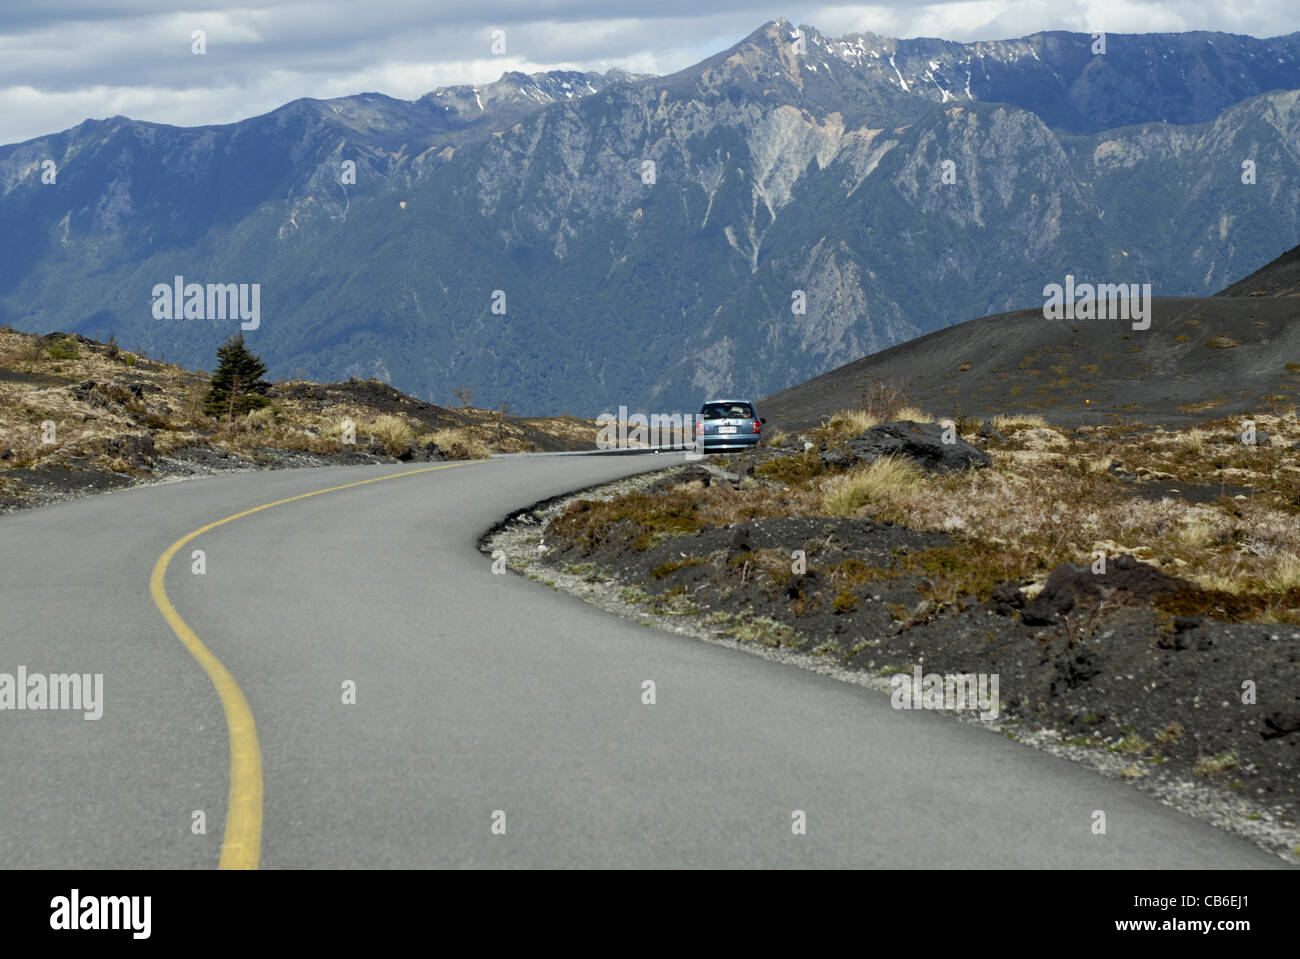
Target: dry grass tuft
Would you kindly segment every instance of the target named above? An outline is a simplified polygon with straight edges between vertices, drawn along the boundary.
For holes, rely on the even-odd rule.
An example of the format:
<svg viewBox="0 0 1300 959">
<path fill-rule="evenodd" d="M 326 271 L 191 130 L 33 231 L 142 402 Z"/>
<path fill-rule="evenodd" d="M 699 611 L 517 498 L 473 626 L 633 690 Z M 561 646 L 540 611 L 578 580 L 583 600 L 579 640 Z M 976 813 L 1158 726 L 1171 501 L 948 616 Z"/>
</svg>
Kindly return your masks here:
<svg viewBox="0 0 1300 959">
<path fill-rule="evenodd" d="M 445 458 L 456 460 L 467 460 L 488 458 L 492 452 L 485 443 L 471 435 L 467 430 L 450 428 L 437 431 L 426 437 L 436 444 Z"/>
<path fill-rule="evenodd" d="M 373 436 L 377 444 L 389 455 L 400 457 L 408 452 L 415 443 L 415 431 L 403 417 L 389 414 L 385 414 L 358 426 L 358 434 L 366 433 Z"/>
<path fill-rule="evenodd" d="M 1034 414 L 997 414 L 990 421 L 992 428 L 1001 433 L 1006 434 L 1023 429 L 1044 429 L 1050 427 L 1044 417 Z"/>
<path fill-rule="evenodd" d="M 904 458 L 886 456 L 828 481 L 824 487 L 823 505 L 827 515 L 838 517 L 854 517 L 862 507 L 868 504 L 894 504 L 901 496 L 919 491 L 924 485 L 924 476 L 916 466 Z"/>
<path fill-rule="evenodd" d="M 932 423 L 936 422 L 936 418 L 929 413 L 916 407 L 909 406 L 905 406 L 898 409 L 894 414 L 892 419 L 900 421 L 910 421 L 920 423 Z"/>
<path fill-rule="evenodd" d="M 834 414 L 826 420 L 824 429 L 828 432 L 828 439 L 839 441 L 857 436 L 882 422 L 878 417 L 864 410 L 844 410 Z"/>
<path fill-rule="evenodd" d="M 1296 589 L 1300 589 L 1300 557 L 1293 553 L 1280 553 L 1272 557 L 1272 569 L 1265 577 L 1264 582 L 1268 588 L 1277 592 L 1284 593 Z"/>
</svg>

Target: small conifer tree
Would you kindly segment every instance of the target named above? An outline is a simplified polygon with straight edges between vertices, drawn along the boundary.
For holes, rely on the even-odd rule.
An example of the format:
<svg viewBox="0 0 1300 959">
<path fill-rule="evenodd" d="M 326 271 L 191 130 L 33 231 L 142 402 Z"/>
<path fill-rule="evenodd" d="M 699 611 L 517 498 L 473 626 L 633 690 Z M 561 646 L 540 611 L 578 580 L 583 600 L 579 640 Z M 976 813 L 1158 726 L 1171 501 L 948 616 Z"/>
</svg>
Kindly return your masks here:
<svg viewBox="0 0 1300 959">
<path fill-rule="evenodd" d="M 265 364 L 245 346 L 242 334 L 236 334 L 218 349 L 218 366 L 211 379 L 211 385 L 204 402 L 204 412 L 231 421 L 236 416 L 246 415 L 251 410 L 267 406 L 270 401 L 266 395 L 271 385 L 262 378 L 267 370 Z"/>
</svg>

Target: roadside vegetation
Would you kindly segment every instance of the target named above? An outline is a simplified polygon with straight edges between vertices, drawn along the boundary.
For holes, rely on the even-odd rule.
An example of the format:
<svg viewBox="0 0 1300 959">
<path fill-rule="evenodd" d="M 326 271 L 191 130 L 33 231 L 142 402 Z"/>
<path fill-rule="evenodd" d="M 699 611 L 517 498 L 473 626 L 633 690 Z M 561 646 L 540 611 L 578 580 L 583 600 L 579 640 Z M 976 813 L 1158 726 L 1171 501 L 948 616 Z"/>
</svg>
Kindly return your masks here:
<svg viewBox="0 0 1300 959">
<path fill-rule="evenodd" d="M 1183 430 L 1149 430 L 1120 425 L 1067 430 L 1052 427 L 1039 415 L 1008 415 L 960 422 L 962 438 L 989 453 L 991 468 L 930 475 L 905 458 L 885 457 L 845 469 L 825 463 L 822 454 L 874 425 L 891 419 L 933 423 L 935 417 L 899 402 L 891 408 L 844 410 L 827 417 L 821 427 L 796 435 L 782 435 L 753 453 L 710 458 L 710 463 L 745 474 L 740 483 L 694 483 L 655 493 L 635 493 L 601 504 L 575 503 L 551 526 L 550 537 L 562 549 L 572 545 L 588 552 L 609 541 L 643 551 L 673 536 L 765 518 L 822 517 L 865 520 L 950 536 L 956 545 L 942 556 L 911 556 L 875 573 L 877 580 L 907 569 L 925 572 L 930 617 L 969 598 L 985 602 L 999 583 L 1020 579 L 1031 596 L 1059 564 L 1092 565 L 1103 553 L 1110 561 L 1127 554 L 1191 585 L 1158 604 L 1173 615 L 1211 615 L 1226 621 L 1300 623 L 1300 425 L 1293 410 L 1254 416 L 1256 446 L 1241 442 L 1241 420 L 1209 420 Z M 871 577 L 854 576 L 843 586 L 858 597 L 872 589 Z M 838 589 L 823 600 L 848 605 L 853 599 Z"/>
<path fill-rule="evenodd" d="M 373 379 L 323 385 L 302 380 L 268 382 L 262 362 L 238 336 L 221 346 L 214 372 L 192 371 L 120 347 L 113 339 L 104 344 L 67 333 L 36 337 L 0 327 L 0 510 L 21 508 L 65 496 L 118 487 L 170 475 L 192 475 L 216 464 L 223 468 L 375 461 L 482 458 L 495 453 L 590 447 L 596 424 L 567 416 L 530 419 L 466 405 L 453 409 L 423 403 Z"/>
</svg>

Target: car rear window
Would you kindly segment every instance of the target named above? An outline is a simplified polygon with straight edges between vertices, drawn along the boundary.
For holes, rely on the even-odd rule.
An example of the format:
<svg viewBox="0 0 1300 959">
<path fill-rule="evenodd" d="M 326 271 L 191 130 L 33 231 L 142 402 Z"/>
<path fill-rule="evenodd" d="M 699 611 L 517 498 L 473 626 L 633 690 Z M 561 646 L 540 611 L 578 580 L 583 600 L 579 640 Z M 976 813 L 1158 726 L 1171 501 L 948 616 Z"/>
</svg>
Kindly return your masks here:
<svg viewBox="0 0 1300 959">
<path fill-rule="evenodd" d="M 702 415 L 705 420 L 717 419 L 750 419 L 754 418 L 753 406 L 747 403 L 708 403 L 703 406 Z"/>
</svg>

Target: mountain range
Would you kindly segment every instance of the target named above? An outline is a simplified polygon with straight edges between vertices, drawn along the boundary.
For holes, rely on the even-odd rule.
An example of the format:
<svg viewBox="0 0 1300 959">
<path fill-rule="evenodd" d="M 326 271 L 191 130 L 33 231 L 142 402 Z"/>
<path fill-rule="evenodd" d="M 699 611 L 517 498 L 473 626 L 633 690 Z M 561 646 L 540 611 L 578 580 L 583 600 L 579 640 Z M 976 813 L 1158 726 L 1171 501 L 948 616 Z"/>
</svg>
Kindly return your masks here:
<svg viewBox="0 0 1300 959">
<path fill-rule="evenodd" d="M 238 318 L 158 319 L 151 301 L 159 284 L 258 284 L 261 321 L 244 335 L 277 377 L 375 377 L 435 403 L 468 386 L 479 405 L 505 403 L 520 414 L 694 408 L 708 392 L 765 396 L 865 355 L 975 317 L 1042 304 L 1044 285 L 1072 276 L 1097 283 L 1152 283 L 1156 297 L 1205 297 L 1300 242 L 1300 34 L 1264 39 L 1213 33 L 1105 36 L 1055 32 L 999 42 L 960 43 L 859 34 L 835 39 L 782 20 L 768 23 L 731 48 L 669 77 L 586 73 L 506 74 L 495 84 L 446 88 L 409 102 L 371 93 L 332 100 L 301 100 L 239 123 L 185 129 L 115 117 L 0 149 L 0 321 L 31 332 L 72 331 L 197 367 L 210 366 L 219 343 L 239 329 Z"/>
</svg>

